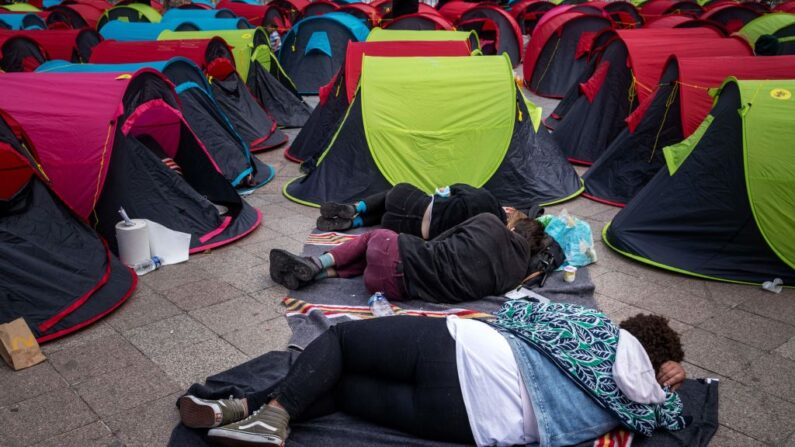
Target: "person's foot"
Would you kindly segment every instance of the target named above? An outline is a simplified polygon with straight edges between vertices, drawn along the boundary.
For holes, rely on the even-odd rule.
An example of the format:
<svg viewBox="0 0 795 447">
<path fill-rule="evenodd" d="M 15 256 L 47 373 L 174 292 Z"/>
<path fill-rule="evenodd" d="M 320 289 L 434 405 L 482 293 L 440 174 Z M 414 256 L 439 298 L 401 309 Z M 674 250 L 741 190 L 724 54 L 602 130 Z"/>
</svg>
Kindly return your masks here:
<svg viewBox="0 0 795 447">
<path fill-rule="evenodd" d="M 353 219 L 356 214 L 356 209 L 354 205 L 348 204 L 344 204 L 333 202 L 328 202 L 321 204 L 320 211 L 322 217 L 329 218 Z"/>
<path fill-rule="evenodd" d="M 179 398 L 179 406 L 180 416 L 183 424 L 192 428 L 211 428 L 232 423 L 240 420 L 244 418 L 248 415 L 248 411 L 245 399 L 221 399 L 217 400 L 203 399 L 191 395 L 187 395 Z"/>
<path fill-rule="evenodd" d="M 351 229 L 353 225 L 352 219 L 338 218 L 329 218 L 321 216 L 317 220 L 316 226 L 318 230 L 325 231 L 339 231 Z"/>
<path fill-rule="evenodd" d="M 217 428 L 212 429 L 207 433 L 210 439 L 222 445 L 235 447 L 244 446 L 283 446 L 286 440 L 289 421 L 289 415 L 285 410 L 269 405 L 265 405 L 244 420 Z"/>
<path fill-rule="evenodd" d="M 281 249 L 272 249 L 270 253 L 270 273 L 273 280 L 291 290 L 296 290 L 307 283 L 311 283 L 316 275 L 321 272 L 321 267 L 308 257 L 298 256 Z"/>
</svg>

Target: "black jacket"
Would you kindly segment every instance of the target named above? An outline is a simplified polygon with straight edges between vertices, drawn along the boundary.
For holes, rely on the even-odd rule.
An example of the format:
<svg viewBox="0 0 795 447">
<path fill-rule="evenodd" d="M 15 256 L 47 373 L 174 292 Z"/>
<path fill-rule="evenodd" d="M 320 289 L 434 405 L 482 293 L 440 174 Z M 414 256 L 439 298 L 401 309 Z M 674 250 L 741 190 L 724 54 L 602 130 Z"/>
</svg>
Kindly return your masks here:
<svg viewBox="0 0 795 447">
<path fill-rule="evenodd" d="M 508 229 L 496 215 L 484 213 L 476 216 L 444 232 L 430 242 L 408 234 L 400 234 L 399 239 L 400 253 L 407 290 L 409 297 L 432 302 L 454 303 L 481 299 L 486 296 L 502 294 L 519 285 L 526 275 L 531 254 L 526 240 Z"/>
</svg>

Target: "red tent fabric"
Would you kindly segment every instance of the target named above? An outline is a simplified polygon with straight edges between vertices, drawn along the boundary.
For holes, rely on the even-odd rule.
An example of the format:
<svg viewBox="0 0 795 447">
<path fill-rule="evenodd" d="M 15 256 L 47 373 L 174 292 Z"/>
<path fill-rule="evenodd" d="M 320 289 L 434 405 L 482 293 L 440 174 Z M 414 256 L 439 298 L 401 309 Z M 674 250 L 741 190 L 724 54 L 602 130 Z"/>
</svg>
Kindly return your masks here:
<svg viewBox="0 0 795 447">
<path fill-rule="evenodd" d="M 359 82 L 363 58 L 365 55 L 372 56 L 399 57 L 446 56 L 468 56 L 472 53 L 467 42 L 463 41 L 420 41 L 406 42 L 396 41 L 394 42 L 349 42 L 347 49 L 344 67 L 345 73 L 346 88 L 348 96 L 348 102 L 351 103 Z"/>
<path fill-rule="evenodd" d="M 223 0 L 215 6 L 218 9 L 229 9 L 237 15 L 246 18 L 248 21 L 257 26 L 261 24 L 268 9 L 266 6 L 260 5 L 255 5 L 227 0 Z"/>
<path fill-rule="evenodd" d="M 795 79 L 795 56 L 749 57 L 684 57 L 677 55 L 671 58 L 672 62 L 677 63 L 679 71 L 680 108 L 681 112 L 683 135 L 688 136 L 692 134 L 711 110 L 713 99 L 708 93 L 707 89 L 719 87 L 727 77 L 731 76 L 741 79 Z"/>
<path fill-rule="evenodd" d="M 75 3 L 71 4 L 63 4 L 55 6 L 48 10 L 52 12 L 61 9 L 66 9 L 74 11 L 77 14 L 86 22 L 87 26 L 93 29 L 96 29 L 97 23 L 105 11 L 112 6 L 108 4 L 103 7 L 104 9 L 98 7 L 92 4 L 82 3 Z"/>
<path fill-rule="evenodd" d="M 505 22 L 507 22 L 513 30 L 513 37 L 516 42 L 520 59 L 524 44 L 523 46 L 522 32 L 515 18 L 503 9 L 493 4 L 478 4 L 473 8 L 469 8 L 462 12 L 462 18 L 466 14 L 470 18 L 474 18 L 469 14 L 473 14 L 477 11 L 484 10 L 489 10 L 503 17 Z M 508 36 L 504 36 L 501 38 L 508 38 Z M 518 59 L 514 65 L 518 64 Z M 444 6 L 450 5 L 449 3 Z"/>
<path fill-rule="evenodd" d="M 199 39 L 164 41 L 135 41 L 127 42 L 107 40 L 94 48 L 90 61 L 92 63 L 132 63 L 167 60 L 176 56 L 186 57 L 195 63 L 205 71 L 211 61 L 207 59 L 208 48 L 212 42 L 219 41 L 228 46 L 221 38 L 216 37 L 212 39 Z M 234 60 L 230 61 L 234 64 Z"/>
<path fill-rule="evenodd" d="M 38 43 L 46 52 L 48 59 L 61 59 L 69 61 L 72 60 L 73 51 L 79 51 L 77 42 L 81 34 L 88 33 L 94 34 L 97 39 L 101 41 L 101 36 L 95 31 L 87 29 L 79 30 L 46 30 L 42 31 L 36 30 L 30 31 L 24 30 L 20 31 L 4 30 L 0 30 L 0 39 L 15 36 L 21 36 L 26 37 Z"/>
<path fill-rule="evenodd" d="M 784 12 L 791 13 L 795 14 L 795 1 L 788 1 L 777 5 L 774 9 L 774 11 L 779 12 Z"/>
<path fill-rule="evenodd" d="M 640 11 L 643 16 L 648 20 L 679 11 L 683 8 L 689 12 L 692 11 L 693 16 L 703 12 L 703 8 L 693 1 L 685 0 L 651 0 L 642 5 Z"/>
<path fill-rule="evenodd" d="M 305 7 L 301 12 L 301 17 L 307 17 L 315 15 L 322 15 L 320 11 L 333 10 L 339 10 L 339 5 L 329 0 L 315 0 Z M 316 11 L 315 8 L 319 8 Z"/>
<path fill-rule="evenodd" d="M 715 22 L 723 27 L 730 33 L 738 31 L 747 23 L 761 15 L 761 13 L 749 7 L 739 4 L 724 4 L 719 6 L 709 9 L 699 16 L 699 19 Z"/>
<path fill-rule="evenodd" d="M 380 15 L 377 9 L 369 4 L 363 3 L 352 3 L 340 7 L 338 12 L 345 12 L 351 14 L 355 16 L 363 15 L 367 17 L 371 24 L 373 26 L 377 25 L 380 19 Z"/>
<path fill-rule="evenodd" d="M 386 29 L 394 27 L 396 23 L 399 23 L 403 20 L 414 18 L 420 18 L 434 23 L 436 27 L 436 30 L 453 30 L 453 25 L 444 17 L 437 14 L 431 14 L 419 12 L 419 13 L 404 15 L 390 21 L 382 26 Z"/>
<path fill-rule="evenodd" d="M 718 38 L 719 34 L 705 28 L 675 30 L 661 33 L 656 31 L 650 37 L 649 30 L 618 30 L 617 34 L 627 47 L 628 53 L 628 63 L 634 75 L 638 99 L 641 103 L 653 92 L 657 85 L 666 61 L 672 55 L 696 57 L 723 56 L 753 56 L 752 50 L 746 42 L 738 38 Z M 682 37 L 671 37 L 670 32 L 681 33 Z"/>
<path fill-rule="evenodd" d="M 439 13 L 448 20 L 453 23 L 459 20 L 464 13 L 469 10 L 479 5 L 476 3 L 471 3 L 463 1 L 455 0 L 449 2 L 445 4 L 439 9 Z"/>
</svg>

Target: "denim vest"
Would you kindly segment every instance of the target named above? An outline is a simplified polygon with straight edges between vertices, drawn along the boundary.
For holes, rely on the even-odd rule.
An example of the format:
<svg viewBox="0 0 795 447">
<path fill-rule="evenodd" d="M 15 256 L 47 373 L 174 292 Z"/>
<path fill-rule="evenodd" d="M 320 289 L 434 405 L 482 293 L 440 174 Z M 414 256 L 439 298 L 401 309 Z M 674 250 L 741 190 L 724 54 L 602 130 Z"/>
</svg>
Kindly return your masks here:
<svg viewBox="0 0 795 447">
<path fill-rule="evenodd" d="M 598 405 L 588 394 L 569 378 L 547 357 L 508 331 L 500 331 L 511 347 L 533 407 L 538 425 L 540 441 L 538 445 L 542 447 L 550 447 L 574 445 L 598 437 L 620 425 L 619 421 L 612 413 Z"/>
</svg>

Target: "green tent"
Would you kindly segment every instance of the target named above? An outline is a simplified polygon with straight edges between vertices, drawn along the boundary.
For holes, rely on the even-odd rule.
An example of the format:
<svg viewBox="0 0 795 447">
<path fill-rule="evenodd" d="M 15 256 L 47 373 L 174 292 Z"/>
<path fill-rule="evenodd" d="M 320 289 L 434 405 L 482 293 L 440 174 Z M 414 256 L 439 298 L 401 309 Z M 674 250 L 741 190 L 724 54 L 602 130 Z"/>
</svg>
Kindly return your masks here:
<svg viewBox="0 0 795 447">
<path fill-rule="evenodd" d="M 748 42 L 752 48 L 755 47 L 757 40 L 763 35 L 775 35 L 778 37 L 787 37 L 777 35 L 780 31 L 792 27 L 795 33 L 795 15 L 787 13 L 776 12 L 765 14 L 749 22 L 736 33 Z"/>
<path fill-rule="evenodd" d="M 410 183 L 427 192 L 444 185 L 463 183 L 488 189 L 506 205 L 523 206 L 547 204 L 572 198 L 581 192 L 580 180 L 540 121 L 540 110 L 526 101 L 515 83 L 510 60 L 507 55 L 474 57 L 364 57 L 358 91 L 330 143 L 307 175 L 286 185 L 283 192 L 289 199 L 312 206 L 328 201 L 348 202 L 389 188 L 398 183 Z"/>
<path fill-rule="evenodd" d="M 370 32 L 366 40 L 368 42 L 391 41 L 467 41 L 473 53 L 480 50 L 480 42 L 477 34 L 474 30 L 470 31 L 450 31 L 442 30 L 426 31 L 404 30 L 391 30 L 379 28 L 374 28 Z"/>
<path fill-rule="evenodd" d="M 160 13 L 155 9 L 148 5 L 140 3 L 131 3 L 129 4 L 116 6 L 105 11 L 97 23 L 97 30 L 101 29 L 108 21 L 117 20 L 127 22 L 138 22 L 159 23 L 162 17 Z"/>
<path fill-rule="evenodd" d="M 795 80 L 739 80 L 730 77 L 718 91 L 711 113 L 695 133 L 681 143 L 664 149 L 668 164 L 604 229 L 603 240 L 613 249 L 636 260 L 674 271 L 707 278 L 738 282 L 758 283 L 778 277 L 788 284 L 795 282 L 795 154 L 791 147 L 795 138 Z"/>
<path fill-rule="evenodd" d="M 303 127 L 311 114 L 311 109 L 299 96 L 291 79 L 287 76 L 270 48 L 267 32 L 262 27 L 254 29 L 212 30 L 206 31 L 176 31 L 166 30 L 160 33 L 157 40 L 209 39 L 220 37 L 231 47 L 237 72 L 251 92 L 273 117 L 281 127 Z"/>
<path fill-rule="evenodd" d="M 8 11 L 15 12 L 40 12 L 40 9 L 30 4 L 26 3 L 11 3 L 13 4 L 0 5 L 0 9 L 4 9 Z"/>
</svg>

